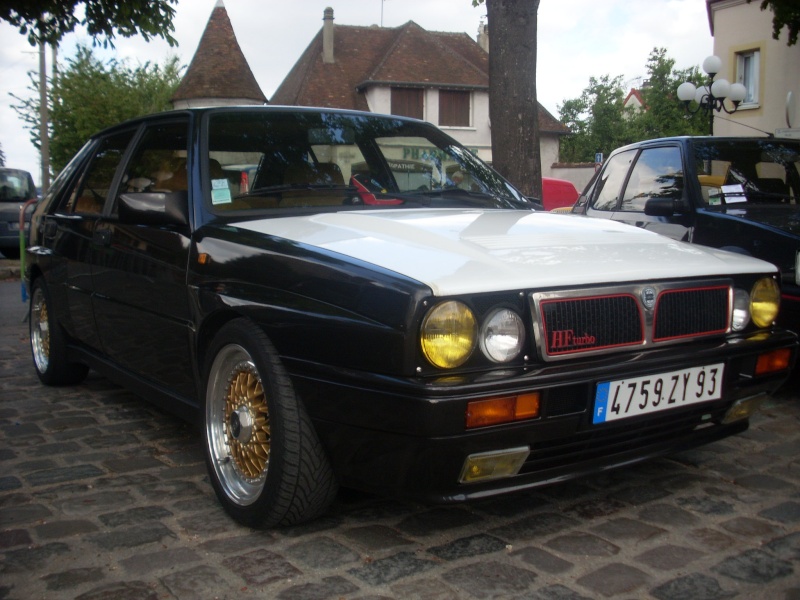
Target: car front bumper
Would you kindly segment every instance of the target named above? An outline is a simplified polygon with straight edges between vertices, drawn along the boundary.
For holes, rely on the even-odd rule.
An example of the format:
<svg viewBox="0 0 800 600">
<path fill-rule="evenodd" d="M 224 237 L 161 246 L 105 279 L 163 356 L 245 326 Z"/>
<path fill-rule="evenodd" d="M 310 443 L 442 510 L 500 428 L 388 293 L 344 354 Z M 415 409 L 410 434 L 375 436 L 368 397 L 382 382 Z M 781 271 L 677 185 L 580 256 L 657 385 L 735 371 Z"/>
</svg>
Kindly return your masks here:
<svg viewBox="0 0 800 600">
<path fill-rule="evenodd" d="M 747 429 L 747 418 L 724 424 L 725 415 L 737 401 L 761 399 L 779 387 L 790 371 L 760 376 L 753 375 L 759 354 L 780 348 L 792 348 L 792 361 L 796 360 L 797 337 L 783 330 L 768 336 L 761 334 L 643 353 L 519 370 L 437 379 L 400 379 L 287 362 L 295 385 L 309 412 L 342 486 L 415 498 L 431 502 L 451 502 L 479 498 L 553 483 L 618 467 L 712 442 Z M 671 371 L 712 363 L 725 363 L 723 393 L 720 399 L 602 424 L 592 424 L 597 383 Z M 538 419 L 467 430 L 464 423 L 468 403 L 473 400 L 539 390 L 542 410 Z M 528 453 L 517 474 L 471 483 L 459 483 L 468 457 L 528 449 Z"/>
</svg>

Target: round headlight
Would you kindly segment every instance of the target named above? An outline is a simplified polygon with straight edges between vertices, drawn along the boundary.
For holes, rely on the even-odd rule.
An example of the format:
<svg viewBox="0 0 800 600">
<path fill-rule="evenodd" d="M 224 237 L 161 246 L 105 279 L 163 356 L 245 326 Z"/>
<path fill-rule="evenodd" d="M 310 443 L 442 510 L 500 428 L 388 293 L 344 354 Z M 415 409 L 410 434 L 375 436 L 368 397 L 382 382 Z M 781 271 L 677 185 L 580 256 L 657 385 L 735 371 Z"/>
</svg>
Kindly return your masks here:
<svg viewBox="0 0 800 600">
<path fill-rule="evenodd" d="M 753 287 L 751 292 L 750 309 L 753 322 L 759 327 L 768 327 L 774 322 L 778 315 L 780 303 L 780 290 L 778 285 L 774 279 L 770 278 L 761 278 Z"/>
<path fill-rule="evenodd" d="M 731 327 L 733 331 L 743 331 L 750 322 L 750 295 L 744 290 L 736 288 L 734 292 L 733 314 L 731 320 Z"/>
<path fill-rule="evenodd" d="M 460 366 L 468 359 L 475 347 L 477 334 L 477 326 L 475 318 L 471 310 L 463 303 L 456 301 L 446 301 L 437 305 L 428 312 L 423 321 L 421 331 L 421 348 L 426 358 L 432 365 L 442 368 L 454 368 Z"/>
<path fill-rule="evenodd" d="M 510 309 L 502 308 L 492 312 L 484 322 L 481 330 L 480 343 L 482 351 L 490 360 L 500 363 L 511 361 L 518 356 L 522 349 L 525 337 L 524 325 L 519 315 Z"/>
</svg>

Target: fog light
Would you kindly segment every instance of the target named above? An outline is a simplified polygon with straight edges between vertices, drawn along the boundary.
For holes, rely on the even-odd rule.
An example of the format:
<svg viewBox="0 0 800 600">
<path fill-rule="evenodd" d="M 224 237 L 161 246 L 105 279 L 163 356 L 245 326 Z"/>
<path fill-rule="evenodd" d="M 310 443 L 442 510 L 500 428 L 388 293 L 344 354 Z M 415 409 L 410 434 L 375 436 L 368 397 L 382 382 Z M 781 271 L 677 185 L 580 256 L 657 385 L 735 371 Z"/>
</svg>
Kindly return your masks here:
<svg viewBox="0 0 800 600">
<path fill-rule="evenodd" d="M 765 399 L 767 394 L 761 394 L 756 396 L 740 399 L 731 406 L 725 414 L 723 418 L 723 424 L 727 424 L 744 419 L 748 418 L 755 413 Z"/>
<path fill-rule="evenodd" d="M 461 483 L 472 483 L 513 476 L 517 474 L 529 455 L 529 447 L 520 447 L 496 451 L 472 454 L 468 456 L 464 463 L 459 481 Z"/>
<path fill-rule="evenodd" d="M 761 354 L 758 358 L 755 371 L 755 375 L 763 375 L 788 369 L 790 365 L 791 355 L 791 349 L 784 348 Z"/>
</svg>

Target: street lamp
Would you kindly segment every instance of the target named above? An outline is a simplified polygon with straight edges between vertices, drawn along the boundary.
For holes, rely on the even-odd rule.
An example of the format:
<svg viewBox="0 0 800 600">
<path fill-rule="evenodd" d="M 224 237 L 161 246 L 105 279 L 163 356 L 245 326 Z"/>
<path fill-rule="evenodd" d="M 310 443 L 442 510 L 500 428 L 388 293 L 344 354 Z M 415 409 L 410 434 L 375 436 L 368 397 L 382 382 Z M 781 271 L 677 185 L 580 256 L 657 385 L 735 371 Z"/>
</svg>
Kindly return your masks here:
<svg viewBox="0 0 800 600">
<path fill-rule="evenodd" d="M 683 102 L 687 113 L 694 114 L 701 110 L 708 112 L 709 122 L 709 134 L 713 136 L 713 125 L 714 113 L 723 111 L 729 115 L 737 110 L 739 105 L 746 98 L 747 90 L 741 83 L 730 83 L 724 79 L 715 80 L 715 76 L 721 71 L 722 63 L 721 58 L 711 55 L 703 61 L 702 67 L 708 76 L 708 84 L 698 87 L 688 81 L 678 85 L 677 92 L 679 100 Z M 727 98 L 733 105 L 733 110 L 729 109 L 724 103 Z M 691 110 L 688 105 L 693 101 L 698 105 L 695 109 Z"/>
</svg>

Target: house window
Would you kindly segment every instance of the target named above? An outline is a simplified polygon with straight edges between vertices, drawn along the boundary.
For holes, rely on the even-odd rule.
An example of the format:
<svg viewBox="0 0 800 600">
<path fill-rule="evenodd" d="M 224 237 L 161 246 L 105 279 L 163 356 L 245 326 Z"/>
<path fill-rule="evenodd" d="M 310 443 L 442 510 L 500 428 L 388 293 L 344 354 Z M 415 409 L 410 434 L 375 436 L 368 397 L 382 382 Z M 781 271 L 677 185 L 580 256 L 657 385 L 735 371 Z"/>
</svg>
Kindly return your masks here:
<svg viewBox="0 0 800 600">
<path fill-rule="evenodd" d="M 747 90 L 747 94 L 742 104 L 743 106 L 752 105 L 757 105 L 759 101 L 759 91 L 758 87 L 759 79 L 759 72 L 760 50 L 751 50 L 751 51 L 736 53 L 737 63 L 737 81 L 745 86 Z"/>
<path fill-rule="evenodd" d="M 391 88 L 391 113 L 395 115 L 411 117 L 419 119 L 423 119 L 423 88 Z"/>
<path fill-rule="evenodd" d="M 443 126 L 470 127 L 470 103 L 471 93 L 465 91 L 439 90 L 439 125 Z"/>
</svg>

